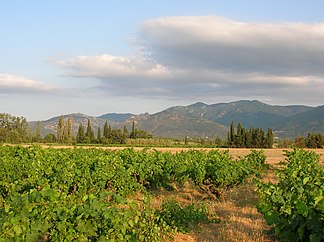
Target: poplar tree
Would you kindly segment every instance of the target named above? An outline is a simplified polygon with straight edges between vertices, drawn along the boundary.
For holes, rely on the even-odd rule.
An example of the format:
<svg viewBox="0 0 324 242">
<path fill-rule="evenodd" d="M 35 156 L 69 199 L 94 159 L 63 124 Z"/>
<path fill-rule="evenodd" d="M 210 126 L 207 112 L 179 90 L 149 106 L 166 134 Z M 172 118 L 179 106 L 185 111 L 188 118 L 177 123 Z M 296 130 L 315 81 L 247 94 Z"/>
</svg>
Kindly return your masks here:
<svg viewBox="0 0 324 242">
<path fill-rule="evenodd" d="M 18 143 L 26 141 L 27 137 L 27 120 L 23 117 L 18 117 L 5 113 L 0 113 L 0 142 L 7 142 Z"/>
<path fill-rule="evenodd" d="M 108 136 L 109 132 L 108 127 L 108 123 L 106 119 L 104 126 L 103 133 L 103 135 L 107 140 L 108 138 L 109 134 Z"/>
<path fill-rule="evenodd" d="M 83 143 L 85 139 L 85 135 L 84 128 L 81 122 L 79 125 L 79 126 L 76 139 L 77 141 L 77 143 Z"/>
<path fill-rule="evenodd" d="M 57 127 L 57 141 L 60 143 L 62 143 L 64 138 L 64 133 L 65 123 L 63 115 L 62 115 L 59 120 Z"/>
<path fill-rule="evenodd" d="M 39 122 L 38 120 L 35 134 L 35 138 L 36 142 L 40 142 L 41 140 L 41 135 L 40 124 L 40 120 Z"/>
<path fill-rule="evenodd" d="M 67 143 L 71 144 L 73 139 L 73 128 L 72 130 L 73 124 L 73 120 L 70 118 L 68 118 L 67 123 L 65 129 L 66 129 L 64 133 L 65 133 L 64 141 L 65 139 Z"/>
<path fill-rule="evenodd" d="M 28 142 L 32 142 L 33 140 L 33 132 L 32 127 L 29 126 L 27 133 L 27 140 Z"/>
</svg>

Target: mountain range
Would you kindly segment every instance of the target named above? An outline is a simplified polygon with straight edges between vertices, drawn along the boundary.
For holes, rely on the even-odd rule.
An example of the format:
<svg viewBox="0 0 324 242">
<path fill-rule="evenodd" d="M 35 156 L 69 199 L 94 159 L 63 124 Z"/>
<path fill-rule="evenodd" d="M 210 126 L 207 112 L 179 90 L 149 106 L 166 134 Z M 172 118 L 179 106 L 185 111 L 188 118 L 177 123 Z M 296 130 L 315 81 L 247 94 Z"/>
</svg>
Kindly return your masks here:
<svg viewBox="0 0 324 242">
<path fill-rule="evenodd" d="M 68 114 L 64 115 L 65 118 L 70 117 L 73 121 L 73 129 L 76 134 L 80 122 L 86 127 L 88 119 L 95 130 L 99 127 L 103 127 L 106 120 L 112 128 L 122 128 L 126 125 L 129 130 L 134 121 L 137 128 L 144 130 L 150 133 L 155 137 L 161 137 L 184 138 L 185 136 L 194 137 L 217 137 L 225 138 L 229 129 L 230 123 L 234 120 L 236 126 L 239 121 L 245 129 L 251 126 L 265 129 L 272 128 L 278 138 L 291 138 L 299 136 L 307 136 L 308 133 L 324 133 L 324 105 L 316 107 L 301 105 L 280 106 L 266 104 L 256 100 L 250 101 L 244 100 L 227 103 L 219 103 L 210 105 L 200 102 L 186 106 L 174 106 L 157 113 L 152 114 L 146 113 L 138 115 L 127 113 L 120 114 L 116 113 L 109 113 L 94 117 L 79 113 Z M 43 136 L 49 133 L 56 134 L 56 127 L 60 116 L 45 121 L 41 121 L 41 133 Z M 30 122 L 30 125 L 35 129 L 38 122 Z"/>
</svg>

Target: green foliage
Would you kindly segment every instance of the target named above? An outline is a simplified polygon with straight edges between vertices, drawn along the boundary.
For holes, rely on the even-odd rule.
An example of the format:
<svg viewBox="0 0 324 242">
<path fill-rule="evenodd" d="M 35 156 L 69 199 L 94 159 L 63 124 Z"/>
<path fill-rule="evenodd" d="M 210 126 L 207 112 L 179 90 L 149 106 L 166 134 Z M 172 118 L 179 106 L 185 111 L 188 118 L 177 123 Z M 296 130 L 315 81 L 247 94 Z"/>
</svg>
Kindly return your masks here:
<svg viewBox="0 0 324 242">
<path fill-rule="evenodd" d="M 192 180 L 197 185 L 210 184 L 227 188 L 244 181 L 247 177 L 258 174 L 264 161 L 262 153 L 253 152 L 248 156 L 235 161 L 228 153 L 191 151 L 174 154 L 160 152 L 152 150 L 145 150 L 136 152 L 132 149 L 127 149 L 116 151 L 111 151 L 96 149 L 63 149 L 43 148 L 39 146 L 25 147 L 0 146 L 0 241 L 103 241 L 108 239 L 112 241 L 165 241 L 175 228 L 182 231 L 187 227 L 189 218 L 197 223 L 206 221 L 207 212 L 204 207 L 190 206 L 182 208 L 173 203 L 165 205 L 160 212 L 150 208 L 149 203 L 130 199 L 133 194 L 140 191 L 145 194 L 151 189 L 162 187 L 168 188 L 174 182 L 180 183 Z M 168 218 L 166 214 L 172 214 Z"/>
<path fill-rule="evenodd" d="M 296 149 L 291 152 L 286 152 L 287 159 L 288 163 L 284 169 L 278 172 L 279 180 L 278 184 L 267 183 L 266 185 L 259 181 L 257 183 L 257 189 L 260 199 L 258 205 L 259 211 L 264 215 L 266 220 L 269 225 L 275 225 L 275 234 L 286 241 L 323 241 L 324 237 L 324 168 L 319 163 L 319 156 L 315 153 Z"/>
<path fill-rule="evenodd" d="M 71 144 L 73 139 L 73 133 L 72 129 L 73 123 L 71 118 L 69 118 L 66 120 L 65 120 L 63 115 L 62 115 L 59 120 L 57 127 L 57 140 L 60 144 L 61 143 Z"/>
<path fill-rule="evenodd" d="M 228 135 L 228 139 L 227 142 L 230 147 L 243 148 L 272 148 L 274 140 L 272 129 L 268 129 L 266 136 L 265 133 L 263 129 L 261 128 L 257 128 L 251 127 L 247 131 L 239 122 L 237 126 L 237 131 L 235 135 L 234 126 L 234 121 L 232 121 Z"/>
<path fill-rule="evenodd" d="M 306 139 L 306 147 L 309 148 L 323 148 L 324 144 L 324 136 L 318 133 L 309 134 L 311 133 L 309 133 Z"/>
<path fill-rule="evenodd" d="M 0 143 L 21 143 L 26 141 L 27 139 L 27 122 L 25 118 L 23 117 L 19 117 L 13 116 L 9 114 L 4 113 L 0 113 Z"/>
<path fill-rule="evenodd" d="M 46 143 L 54 143 L 58 140 L 56 140 L 56 136 L 53 134 L 48 134 L 44 137 L 43 141 Z"/>
<path fill-rule="evenodd" d="M 189 232 L 191 227 L 199 225 L 199 223 L 220 222 L 219 220 L 214 218 L 210 219 L 207 208 L 203 205 L 193 205 L 193 204 L 182 207 L 179 203 L 173 200 L 163 202 L 162 206 L 162 210 L 160 213 L 161 218 L 170 226 L 178 231 L 183 232 Z"/>
<path fill-rule="evenodd" d="M 138 130 L 135 126 L 135 122 L 133 121 L 132 125 L 132 129 L 130 134 L 129 137 L 129 138 L 134 139 L 140 138 L 144 138 L 148 139 L 153 137 L 152 135 L 143 130 Z"/>
<path fill-rule="evenodd" d="M 301 137 L 303 136 L 296 137 L 294 141 L 291 145 L 298 148 L 315 148 L 313 149 L 319 148 L 323 148 L 324 144 L 324 137 L 322 134 L 318 133 L 310 133 L 306 136 L 308 137 Z"/>
</svg>

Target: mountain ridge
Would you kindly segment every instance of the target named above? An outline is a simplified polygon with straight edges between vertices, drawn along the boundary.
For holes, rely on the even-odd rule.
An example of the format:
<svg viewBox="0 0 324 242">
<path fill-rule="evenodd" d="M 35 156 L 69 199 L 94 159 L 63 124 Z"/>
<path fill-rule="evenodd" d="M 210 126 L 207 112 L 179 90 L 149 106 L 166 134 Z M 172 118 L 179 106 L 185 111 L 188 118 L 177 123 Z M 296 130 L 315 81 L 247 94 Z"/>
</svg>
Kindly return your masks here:
<svg viewBox="0 0 324 242">
<path fill-rule="evenodd" d="M 324 106 L 312 107 L 304 105 L 291 105 L 285 106 L 275 105 L 271 105 L 255 100 L 242 100 L 233 102 L 225 103 L 206 104 L 202 102 L 198 102 L 185 106 L 174 106 L 153 114 L 145 113 L 137 115 L 130 113 L 108 113 L 95 117 L 80 113 L 76 113 L 63 115 L 64 118 L 69 117 L 73 119 L 73 129 L 75 134 L 80 122 L 85 126 L 89 118 L 93 128 L 96 129 L 103 126 L 106 121 L 114 128 L 118 128 L 122 129 L 125 125 L 129 129 L 134 121 L 138 129 L 142 129 L 152 134 L 156 137 L 183 138 L 187 136 L 194 137 L 220 137 L 225 138 L 231 122 L 233 119 L 236 125 L 240 122 L 242 126 L 248 128 L 251 126 L 265 129 L 272 128 L 278 136 L 290 138 L 300 135 L 307 135 L 307 132 L 315 132 L 324 133 Z M 55 133 L 58 120 L 62 116 L 58 116 L 41 122 L 41 131 L 43 136 L 49 133 Z M 35 129 L 37 122 L 30 122 L 31 126 Z"/>
</svg>

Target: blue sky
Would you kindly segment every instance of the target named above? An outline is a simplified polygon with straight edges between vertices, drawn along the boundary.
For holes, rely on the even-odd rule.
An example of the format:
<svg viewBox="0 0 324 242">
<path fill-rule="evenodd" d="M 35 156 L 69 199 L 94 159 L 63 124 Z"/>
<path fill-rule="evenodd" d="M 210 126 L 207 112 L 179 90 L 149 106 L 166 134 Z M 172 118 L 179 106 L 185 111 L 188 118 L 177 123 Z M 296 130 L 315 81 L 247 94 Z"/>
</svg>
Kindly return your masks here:
<svg viewBox="0 0 324 242">
<path fill-rule="evenodd" d="M 279 105 L 300 104 L 315 106 L 323 105 L 324 81 L 324 16 L 322 12 L 324 5 L 323 1 L 267 1 L 257 0 L 209 1 L 205 0 L 121 1 L 85 1 L 79 0 L 35 1 L 3 0 L 0 4 L 0 112 L 5 112 L 32 120 L 42 120 L 63 114 L 78 112 L 96 116 L 111 112 L 155 113 L 173 105 L 187 105 L 199 101 L 208 103 L 227 102 L 243 99 L 257 99 L 266 103 Z"/>
</svg>

